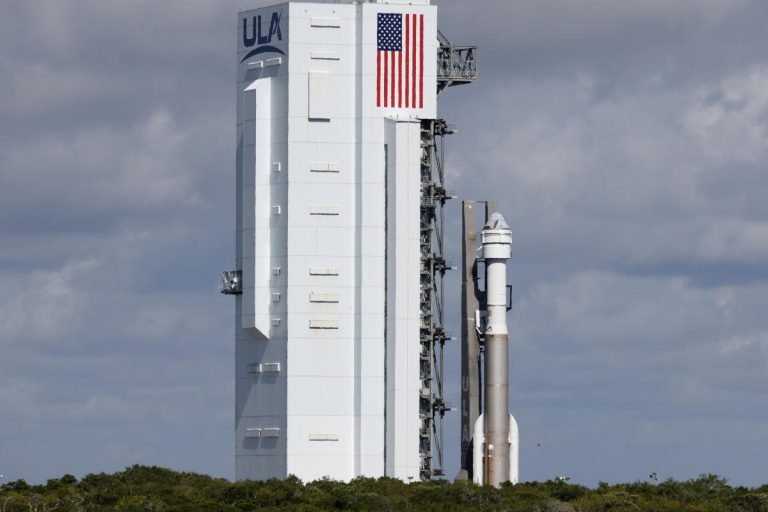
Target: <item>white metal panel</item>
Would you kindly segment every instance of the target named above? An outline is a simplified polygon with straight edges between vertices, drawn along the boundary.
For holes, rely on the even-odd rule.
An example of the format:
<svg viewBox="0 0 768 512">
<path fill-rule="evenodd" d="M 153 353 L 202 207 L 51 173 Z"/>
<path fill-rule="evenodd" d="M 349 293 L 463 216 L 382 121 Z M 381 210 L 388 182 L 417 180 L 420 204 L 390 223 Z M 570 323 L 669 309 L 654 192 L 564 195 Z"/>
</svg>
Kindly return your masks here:
<svg viewBox="0 0 768 512">
<path fill-rule="evenodd" d="M 309 72 L 308 90 L 309 98 L 308 102 L 309 108 L 308 117 L 311 119 L 330 119 L 331 115 L 330 83 L 329 74 L 324 72 Z"/>
<path fill-rule="evenodd" d="M 310 18 L 310 27 L 336 28 L 341 28 L 341 18 L 337 17 L 323 17 L 315 16 Z"/>
<path fill-rule="evenodd" d="M 412 434 L 406 438 L 403 448 L 406 453 L 406 477 L 418 475 L 420 464 L 418 431 L 420 427 L 419 414 L 419 396 L 421 389 L 419 370 L 409 363 L 420 358 L 420 313 L 419 309 L 420 299 L 419 287 L 413 285 L 420 277 L 421 266 L 420 259 L 420 223 L 415 221 L 415 217 L 420 217 L 420 206 L 421 184 L 420 178 L 421 144 L 420 123 L 408 122 L 397 123 L 398 138 L 397 145 L 406 150 L 397 152 L 397 166 L 405 172 L 408 179 L 407 189 L 409 193 L 407 199 L 412 216 L 405 226 L 408 243 L 408 258 L 406 265 L 411 284 L 406 288 L 408 315 L 407 327 L 408 337 L 401 341 L 407 341 L 407 357 L 409 365 L 404 387 L 406 391 L 407 416 L 406 420 L 407 428 Z"/>
<path fill-rule="evenodd" d="M 357 167 L 356 158 L 356 144 L 347 141 L 330 144 L 322 144 L 318 142 L 294 141 L 292 145 L 292 182 L 323 183 L 354 185 L 356 180 L 354 171 Z M 348 125 L 347 128 L 354 134 L 354 126 Z M 292 138 L 296 134 L 292 133 Z"/>
<path fill-rule="evenodd" d="M 324 118 L 317 119 L 307 118 L 303 123 L 296 119 L 291 118 L 290 142 L 295 143 L 299 142 L 319 145 L 342 144 L 346 146 L 349 140 L 355 137 L 358 126 L 354 117 L 355 107 L 354 102 L 343 100 L 345 94 L 354 94 L 354 84 L 348 84 L 348 77 L 339 77 L 330 74 L 333 85 L 330 89 L 333 93 L 331 106 L 334 119 Z M 333 151 L 334 158 L 338 158 L 339 153 Z M 305 98 L 308 93 L 305 88 Z"/>
<path fill-rule="evenodd" d="M 358 10 L 356 5 L 346 5 L 338 3 L 332 6 L 324 5 L 320 3 L 305 3 L 297 4 L 291 3 L 291 18 L 293 25 L 291 44 L 295 46 L 307 43 L 315 45 L 320 44 L 354 45 L 356 40 L 356 19 Z"/>
<path fill-rule="evenodd" d="M 249 453 L 242 453 L 237 456 L 235 464 L 235 472 L 237 480 L 265 480 L 273 478 L 277 475 L 287 475 L 285 450 L 280 452 L 274 451 L 270 454 L 261 453 L 257 454 Z"/>
<path fill-rule="evenodd" d="M 362 119 L 361 146 L 362 161 L 358 187 L 359 203 L 358 232 L 360 252 L 357 279 L 359 290 L 359 338 L 356 342 L 359 355 L 357 359 L 357 372 L 359 376 L 358 445 L 360 449 L 357 458 L 361 473 L 379 477 L 385 475 L 384 458 L 384 419 L 386 390 L 384 383 L 385 360 L 384 356 L 385 272 L 385 217 L 386 213 L 385 192 L 384 140 L 380 135 L 384 122 L 380 118 L 374 125 L 375 131 L 372 136 L 365 129 L 370 126 Z"/>
<path fill-rule="evenodd" d="M 375 474 L 384 475 L 384 444 L 379 442 L 374 442 L 361 445 L 359 456 L 361 460 L 366 460 L 366 465 L 361 467 L 367 467 L 369 471 L 365 474 Z M 367 437 L 371 439 L 384 439 L 384 422 L 379 414 L 366 415 L 359 418 L 360 429 L 365 435 L 363 438 Z M 383 381 L 379 380 L 377 385 L 382 397 L 384 396 Z M 372 455 L 377 458 L 371 458 Z"/>
<path fill-rule="evenodd" d="M 294 217 L 291 219 L 293 226 L 306 227 L 345 227 L 354 228 L 356 224 L 355 213 L 355 187 L 350 184 L 341 184 L 330 182 L 317 182 L 311 183 L 305 182 L 291 181 L 291 196 L 297 199 L 298 204 L 289 205 L 289 215 L 293 212 Z M 320 208 L 324 206 L 336 206 L 339 215 L 338 219 L 324 219 L 311 216 L 312 208 L 316 206 Z M 346 231 L 346 237 L 351 243 L 354 239 L 355 233 L 354 229 Z"/>
<path fill-rule="evenodd" d="M 304 225 L 298 225 L 298 214 L 292 219 L 297 222 L 288 235 L 289 246 L 299 244 L 292 256 L 311 258 L 311 263 L 326 261 L 331 257 L 340 259 L 346 262 L 353 256 L 355 247 L 353 233 L 344 215 L 347 211 L 341 210 L 338 215 L 309 215 L 309 209 L 306 205 L 302 205 L 301 212 L 307 219 Z M 335 267 L 342 273 L 354 264 Z M 296 273 L 289 273 L 289 280 L 293 285 L 293 280 Z M 306 266 L 297 272 L 306 276 Z M 351 279 L 351 275 L 347 274 L 343 279 Z M 354 282 L 348 281 L 349 286 L 354 286 Z M 311 221 L 314 225 L 306 225 Z"/>
<path fill-rule="evenodd" d="M 278 57 L 261 60 L 251 60 L 246 63 L 248 69 L 251 70 L 261 70 L 261 69 L 282 64 L 282 58 Z"/>
<path fill-rule="evenodd" d="M 383 232 L 384 228 L 383 224 L 376 226 L 364 226 L 360 228 L 361 234 L 364 238 L 366 242 L 361 249 L 362 255 L 377 259 L 384 255 L 386 242 Z M 383 284 L 383 280 L 376 279 L 373 283 Z M 368 275 L 366 277 L 382 278 L 384 276 Z"/>
<path fill-rule="evenodd" d="M 310 441 L 318 441 L 323 442 L 328 441 L 332 441 L 334 442 L 339 441 L 339 435 L 335 433 L 310 433 L 308 437 Z"/>
<path fill-rule="evenodd" d="M 310 59 L 315 60 L 341 60 L 341 55 L 338 51 L 322 50 L 310 50 Z"/>
<path fill-rule="evenodd" d="M 335 267 L 310 267 L 309 274 L 315 276 L 338 276 L 340 271 Z"/>
<path fill-rule="evenodd" d="M 245 438 L 259 438 L 261 437 L 262 429 L 260 428 L 246 428 L 245 431 Z"/>
<path fill-rule="evenodd" d="M 319 317 L 313 317 L 309 319 L 309 325 L 310 329 L 334 329 L 334 330 L 339 328 L 339 322 L 337 318 Z"/>
<path fill-rule="evenodd" d="M 324 339 L 297 337 L 291 339 L 291 351 L 300 351 L 302 356 L 293 359 L 290 368 L 292 376 L 297 375 L 321 377 L 355 377 L 356 373 L 354 353 L 354 339 Z"/>
<path fill-rule="evenodd" d="M 344 87 L 337 82 L 347 83 L 346 77 L 339 77 L 335 75 L 331 75 L 329 82 L 333 85 L 329 89 L 334 92 L 328 99 L 333 119 L 327 122 L 310 122 L 306 124 L 305 140 L 312 140 L 322 143 L 329 144 L 342 143 L 355 135 L 356 123 L 353 114 L 354 103 L 343 99 L 346 92 Z M 350 89 L 353 84 L 347 84 Z M 301 133 L 297 129 L 296 134 Z"/>
<path fill-rule="evenodd" d="M 326 291 L 324 292 L 311 292 L 309 296 L 310 302 L 325 303 L 339 303 L 339 293 L 335 292 L 330 292 Z"/>
<path fill-rule="evenodd" d="M 354 451 L 350 453 L 325 453 L 321 456 L 315 455 L 288 455 L 288 466 L 290 474 L 301 474 L 303 480 L 308 481 L 320 480 L 326 478 L 331 478 L 335 480 L 350 481 L 358 475 L 354 465 L 355 459 Z M 331 451 L 338 452 L 340 443 L 312 443 L 304 441 L 318 448 L 327 448 L 322 451 Z"/>
<path fill-rule="evenodd" d="M 267 415 L 285 414 L 285 405 L 279 402 L 284 399 L 286 379 L 283 373 L 261 373 L 247 374 L 246 377 L 236 379 L 236 383 L 244 392 L 237 396 L 235 403 L 237 409 L 249 413 L 243 416 L 261 417 Z"/>
<path fill-rule="evenodd" d="M 263 428 L 261 433 L 261 437 L 266 438 L 275 438 L 280 436 L 280 429 L 277 427 L 265 427 L 267 428 Z"/>
<path fill-rule="evenodd" d="M 419 239 L 420 191 L 419 169 L 420 165 L 420 123 L 390 122 L 388 128 L 388 190 L 387 289 L 387 311 L 389 315 L 387 322 L 387 433 L 388 461 L 387 475 L 403 479 L 418 478 L 419 472 L 418 422 L 419 368 L 410 362 L 418 360 L 420 347 L 419 330 L 419 299 L 420 254 Z"/>
<path fill-rule="evenodd" d="M 271 456 L 281 454 L 283 459 L 285 459 L 285 442 L 280 440 L 270 439 L 264 440 L 264 427 L 285 429 L 285 416 L 280 417 L 270 416 L 248 416 L 246 417 L 240 417 L 236 430 L 237 439 L 236 452 L 238 456 L 258 455 L 263 456 Z M 246 438 L 246 429 L 260 429 L 261 433 L 259 438 Z"/>
<path fill-rule="evenodd" d="M 293 45 L 292 61 L 294 69 L 300 69 L 311 71 L 327 72 L 341 76 L 346 76 L 347 80 L 352 80 L 356 69 L 354 58 L 357 53 L 356 44 L 331 44 L 318 40 L 319 41 Z M 335 30 L 321 30 L 313 29 L 312 31 L 322 39 L 326 41 L 335 39 L 334 34 L 342 35 L 347 29 Z"/>
<path fill-rule="evenodd" d="M 340 209 L 338 205 L 334 204 L 315 203 L 310 205 L 310 215 L 340 215 Z"/>
<path fill-rule="evenodd" d="M 290 446 L 289 457 L 297 461 L 302 457 L 313 457 L 322 459 L 327 456 L 332 457 L 346 456 L 351 463 L 354 457 L 355 449 L 354 443 L 355 421 L 351 415 L 333 415 L 329 414 L 317 415 L 305 415 L 297 414 L 291 416 L 291 427 L 288 433 L 291 442 Z M 338 443 L 317 443 L 309 441 L 309 436 L 316 433 L 330 433 L 338 435 Z M 344 471 L 352 468 L 353 464 L 343 464 Z M 333 468 L 327 467 L 324 474 L 331 475 L 328 470 Z"/>
<path fill-rule="evenodd" d="M 267 363 L 263 363 L 261 366 L 263 374 L 264 373 L 279 373 L 281 369 L 281 366 L 279 362 L 269 362 Z"/>
<path fill-rule="evenodd" d="M 327 376 L 305 375 L 301 376 L 291 375 L 291 394 L 294 399 L 288 403 L 288 415 L 317 416 L 348 416 L 351 420 L 354 416 L 354 397 L 355 393 L 354 378 L 343 376 Z"/>
<path fill-rule="evenodd" d="M 357 308 L 355 303 L 356 295 L 355 287 L 345 283 L 328 282 L 328 279 L 338 279 L 333 277 L 326 277 L 324 282 L 318 285 L 307 284 L 309 285 L 296 284 L 291 287 L 291 296 L 298 296 L 290 311 L 291 315 L 308 313 L 310 317 L 324 317 L 323 313 L 334 313 L 330 315 L 339 318 L 340 322 L 354 322 L 353 315 L 357 316 Z M 294 331 L 291 336 L 298 336 L 300 332 Z"/>
<path fill-rule="evenodd" d="M 270 235 L 270 188 L 265 186 L 243 187 L 242 195 L 243 213 L 242 225 L 253 237 L 253 245 L 244 245 L 242 256 L 244 264 L 242 271 L 243 279 L 243 328 L 254 328 L 261 337 L 268 338 L 270 334 L 269 319 L 269 295 L 262 292 L 269 286 L 271 240 Z M 243 168 L 242 175 L 253 175 L 255 184 L 261 181 L 269 182 L 270 165 L 271 159 L 269 150 L 271 138 L 271 78 L 252 82 L 243 92 L 244 143 L 243 152 L 253 156 L 243 162 L 253 162 L 253 168 Z"/>
<path fill-rule="evenodd" d="M 376 282 L 365 287 L 367 300 L 361 301 L 359 314 L 363 317 L 370 315 L 375 315 L 379 317 L 381 322 L 375 324 L 371 324 L 371 328 L 366 330 L 368 338 L 379 340 L 383 345 L 384 341 L 384 330 L 378 331 L 380 325 L 385 319 L 384 317 L 386 312 L 385 307 L 386 290 L 382 280 L 381 284 L 378 279 Z M 376 258 L 377 261 L 371 263 L 384 269 L 384 258 Z M 379 360 L 377 364 L 384 365 L 383 360 Z M 384 274 L 383 270 L 380 275 L 382 278 Z M 373 260 L 374 258 L 368 258 Z"/>
<path fill-rule="evenodd" d="M 284 343 L 253 343 L 253 337 L 240 338 L 236 343 L 235 354 L 237 371 L 236 376 L 239 381 L 245 385 L 246 395 L 252 392 L 251 388 L 254 378 L 253 374 L 249 373 L 250 365 L 267 361 L 280 361 L 284 360 Z M 280 409 L 276 408 L 278 405 L 284 409 L 284 404 L 280 404 L 278 400 L 268 403 L 263 403 L 261 408 L 257 411 L 246 410 L 244 415 L 273 415 L 278 413 Z M 274 405 L 275 409 L 268 409 Z"/>
<path fill-rule="evenodd" d="M 383 379 L 385 372 L 385 366 L 380 362 L 384 361 L 385 351 L 385 347 L 382 338 L 376 337 L 374 338 L 366 338 L 362 340 L 366 347 L 365 357 L 360 360 L 358 372 L 362 378 L 370 378 Z M 360 321 L 362 325 L 371 321 L 372 331 L 380 329 L 383 334 L 384 321 L 382 313 L 373 315 L 361 315 Z M 383 415 L 383 403 L 381 411 Z M 375 404 L 375 401 L 370 402 Z"/>
<path fill-rule="evenodd" d="M 341 170 L 338 162 L 325 162 L 311 161 L 310 164 L 310 172 L 328 172 L 337 173 Z"/>
</svg>

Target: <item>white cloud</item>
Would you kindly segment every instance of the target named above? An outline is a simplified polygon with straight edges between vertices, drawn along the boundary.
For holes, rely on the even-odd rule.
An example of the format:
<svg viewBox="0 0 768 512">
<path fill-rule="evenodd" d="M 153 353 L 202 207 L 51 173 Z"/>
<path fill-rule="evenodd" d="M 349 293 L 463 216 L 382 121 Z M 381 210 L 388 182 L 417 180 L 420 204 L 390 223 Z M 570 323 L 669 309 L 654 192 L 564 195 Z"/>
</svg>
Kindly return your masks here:
<svg viewBox="0 0 768 512">
<path fill-rule="evenodd" d="M 740 163 L 753 164 L 763 162 L 768 148 L 768 139 L 766 131 L 768 127 L 768 68 L 760 67 L 727 78 L 717 85 L 706 87 L 696 93 L 697 99 L 685 118 L 685 126 L 695 146 L 697 158 L 704 157 L 714 163 L 725 165 L 732 165 Z"/>
<path fill-rule="evenodd" d="M 25 275 L 3 278 L 4 287 L 0 295 L 0 344 L 10 349 L 30 344 L 50 348 L 105 348 L 105 343 L 118 350 L 120 344 L 128 343 L 135 347 L 148 347 L 160 343 L 164 347 L 182 347 L 205 338 L 218 340 L 221 330 L 211 322 L 212 318 L 204 313 L 206 308 L 220 302 L 211 278 L 207 296 L 193 290 L 182 294 L 162 291 L 163 285 L 160 281 L 152 292 L 139 289 L 131 289 L 130 280 L 141 272 L 140 265 L 145 264 L 144 258 L 125 260 L 92 259 L 68 262 L 55 271 L 35 271 Z"/>
<path fill-rule="evenodd" d="M 194 180 L 200 178 L 200 170 L 190 166 L 185 153 L 188 149 L 186 141 L 189 132 L 178 125 L 166 109 L 152 111 L 139 125 L 126 128 L 112 129 L 103 127 L 66 133 L 44 133 L 38 138 L 19 147 L 9 148 L 0 161 L 5 187 L 3 192 L 4 204 L 0 207 L 12 214 L 11 208 L 17 209 L 19 217 L 23 215 L 21 209 L 31 206 L 49 209 L 60 208 L 63 215 L 73 212 L 88 212 L 93 215 L 103 215 L 111 209 L 142 214 L 148 209 L 168 210 L 172 208 L 201 206 L 202 199 Z"/>
<path fill-rule="evenodd" d="M 723 354 L 727 355 L 750 349 L 756 349 L 763 353 L 768 352 L 768 330 L 763 332 L 754 333 L 743 336 L 738 336 L 730 338 L 721 343 Z"/>
</svg>

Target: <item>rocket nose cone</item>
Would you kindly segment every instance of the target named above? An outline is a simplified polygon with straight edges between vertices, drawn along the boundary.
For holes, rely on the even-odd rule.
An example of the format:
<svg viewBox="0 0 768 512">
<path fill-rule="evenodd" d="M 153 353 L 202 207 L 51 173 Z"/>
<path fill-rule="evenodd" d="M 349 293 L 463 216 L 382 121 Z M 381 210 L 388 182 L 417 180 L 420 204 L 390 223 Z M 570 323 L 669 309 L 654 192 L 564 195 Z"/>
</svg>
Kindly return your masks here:
<svg viewBox="0 0 768 512">
<path fill-rule="evenodd" d="M 504 230 L 509 230 L 510 228 L 506 221 L 501 213 L 497 212 L 493 213 L 484 227 L 485 229 Z"/>
</svg>

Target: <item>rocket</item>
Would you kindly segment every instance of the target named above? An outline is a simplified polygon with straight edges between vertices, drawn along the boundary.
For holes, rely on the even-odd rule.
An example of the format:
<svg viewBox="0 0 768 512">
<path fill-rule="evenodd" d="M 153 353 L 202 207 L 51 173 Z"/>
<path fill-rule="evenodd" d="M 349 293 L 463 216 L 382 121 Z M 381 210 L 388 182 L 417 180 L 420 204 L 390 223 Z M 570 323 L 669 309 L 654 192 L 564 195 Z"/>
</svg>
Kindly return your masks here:
<svg viewBox="0 0 768 512">
<path fill-rule="evenodd" d="M 509 338 L 506 317 L 507 309 L 507 261 L 511 256 L 512 232 L 501 213 L 493 213 L 481 232 L 482 245 L 478 252 L 478 259 L 485 260 L 485 322 L 479 326 L 484 335 L 484 396 L 482 412 L 474 422 L 472 441 L 473 448 L 472 473 L 473 480 L 476 484 L 498 486 L 505 482 L 518 483 L 519 439 L 517 422 L 509 412 L 508 402 L 509 396 Z"/>
</svg>

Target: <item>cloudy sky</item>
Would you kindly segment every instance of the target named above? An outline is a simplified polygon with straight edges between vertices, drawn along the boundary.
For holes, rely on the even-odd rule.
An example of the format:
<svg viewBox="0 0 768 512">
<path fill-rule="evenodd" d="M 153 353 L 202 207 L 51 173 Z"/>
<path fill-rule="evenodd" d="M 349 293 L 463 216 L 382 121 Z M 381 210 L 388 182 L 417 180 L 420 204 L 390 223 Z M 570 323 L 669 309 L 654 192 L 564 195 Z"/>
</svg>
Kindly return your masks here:
<svg viewBox="0 0 768 512">
<path fill-rule="evenodd" d="M 768 5 L 760 0 L 444 0 L 439 2 L 441 30 L 455 42 L 480 45 L 480 81 L 445 93 L 439 110 L 460 129 L 449 141 L 449 182 L 461 198 L 498 199 L 514 231 L 511 404 L 521 428 L 523 480 L 546 479 L 562 474 L 583 483 L 645 480 L 650 472 L 682 479 L 713 471 L 741 485 L 768 482 L 768 168 L 768 46 L 765 35 Z M 63 475 L 118 470 L 132 463 L 154 464 L 233 478 L 233 303 L 217 291 L 219 270 L 231 268 L 234 255 L 235 45 L 236 11 L 267 1 L 205 0 L 4 0 L 0 26 L 0 474 L 35 482 Z M 449 416 L 447 474 L 457 470 L 458 413 Z M 458 384 L 452 372 L 447 398 L 458 404 Z M 450 251 L 458 260 L 457 230 Z M 449 322 L 459 326 L 458 309 Z M 456 363 L 457 344 L 448 359 Z"/>
</svg>

